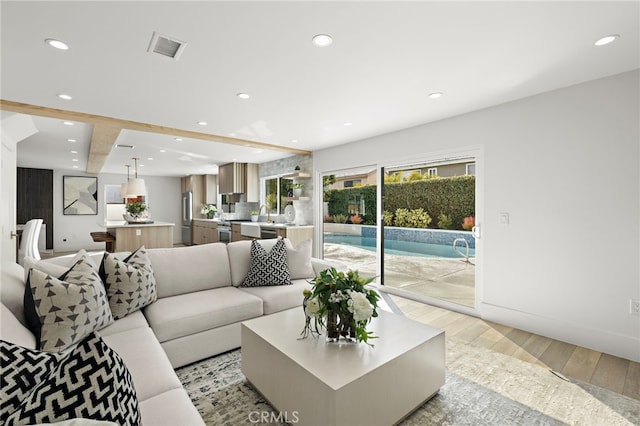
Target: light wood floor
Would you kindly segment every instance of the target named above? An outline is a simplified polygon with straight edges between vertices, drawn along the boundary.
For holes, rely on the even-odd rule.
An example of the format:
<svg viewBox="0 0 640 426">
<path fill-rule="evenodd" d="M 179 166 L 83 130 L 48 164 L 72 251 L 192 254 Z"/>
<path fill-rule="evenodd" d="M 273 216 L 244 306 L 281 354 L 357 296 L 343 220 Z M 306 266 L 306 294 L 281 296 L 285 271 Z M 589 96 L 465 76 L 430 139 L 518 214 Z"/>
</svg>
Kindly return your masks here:
<svg viewBox="0 0 640 426">
<path fill-rule="evenodd" d="M 548 368 L 565 376 L 595 385 L 640 400 L 640 363 L 635 362 L 527 332 L 425 304 L 397 296 L 387 294 L 405 316 L 426 324 L 445 330 L 447 338 L 453 337 L 462 341 Z"/>
</svg>

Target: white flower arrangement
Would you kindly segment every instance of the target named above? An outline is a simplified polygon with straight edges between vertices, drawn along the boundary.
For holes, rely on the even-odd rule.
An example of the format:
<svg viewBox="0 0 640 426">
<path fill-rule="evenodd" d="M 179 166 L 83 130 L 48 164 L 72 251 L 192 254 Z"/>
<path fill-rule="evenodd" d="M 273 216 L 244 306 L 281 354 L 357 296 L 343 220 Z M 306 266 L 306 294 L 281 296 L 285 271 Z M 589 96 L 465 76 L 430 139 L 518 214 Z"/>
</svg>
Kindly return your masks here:
<svg viewBox="0 0 640 426">
<path fill-rule="evenodd" d="M 216 205 L 212 204 L 203 204 L 201 208 L 201 214 L 208 216 L 211 215 L 215 214 L 217 211 L 217 209 Z"/>
<path fill-rule="evenodd" d="M 338 272 L 334 267 L 321 272 L 319 276 L 309 282 L 314 286 L 311 290 L 304 290 L 304 308 L 306 316 L 305 326 L 302 333 L 302 339 L 311 334 L 320 334 L 321 329 L 326 328 L 329 340 L 338 340 L 341 336 L 348 340 L 353 339 L 358 342 L 364 342 L 368 344 L 368 340 L 377 337 L 365 329 L 372 318 L 377 317 L 377 303 L 379 296 L 375 290 L 365 288 L 374 278 L 367 279 L 360 277 L 358 271 Z"/>
</svg>

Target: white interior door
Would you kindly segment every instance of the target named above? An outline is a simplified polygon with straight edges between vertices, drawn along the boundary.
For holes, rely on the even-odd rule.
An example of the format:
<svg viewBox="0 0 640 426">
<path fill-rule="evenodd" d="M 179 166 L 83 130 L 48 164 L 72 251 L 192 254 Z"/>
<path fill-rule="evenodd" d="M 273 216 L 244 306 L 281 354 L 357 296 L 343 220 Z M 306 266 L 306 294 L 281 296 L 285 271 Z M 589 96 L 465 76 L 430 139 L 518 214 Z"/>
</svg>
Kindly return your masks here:
<svg viewBox="0 0 640 426">
<path fill-rule="evenodd" d="M 0 189 L 2 202 L 1 213 L 1 227 L 0 260 L 3 262 L 7 261 L 16 262 L 16 239 L 14 238 L 16 227 L 16 144 L 9 141 L 3 141 L 1 155 L 0 154 L 1 174 Z"/>
</svg>

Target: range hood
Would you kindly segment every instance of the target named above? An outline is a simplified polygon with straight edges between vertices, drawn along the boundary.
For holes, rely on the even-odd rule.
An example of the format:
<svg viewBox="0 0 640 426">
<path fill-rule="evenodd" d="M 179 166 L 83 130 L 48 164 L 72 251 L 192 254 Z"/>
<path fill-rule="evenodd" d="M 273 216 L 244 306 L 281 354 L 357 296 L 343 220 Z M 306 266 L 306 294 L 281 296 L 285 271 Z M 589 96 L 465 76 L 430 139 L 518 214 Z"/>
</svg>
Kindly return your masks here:
<svg viewBox="0 0 640 426">
<path fill-rule="evenodd" d="M 224 194 L 241 194 L 246 192 L 247 184 L 247 163 L 230 163 L 219 166 L 218 181 L 219 193 Z"/>
</svg>

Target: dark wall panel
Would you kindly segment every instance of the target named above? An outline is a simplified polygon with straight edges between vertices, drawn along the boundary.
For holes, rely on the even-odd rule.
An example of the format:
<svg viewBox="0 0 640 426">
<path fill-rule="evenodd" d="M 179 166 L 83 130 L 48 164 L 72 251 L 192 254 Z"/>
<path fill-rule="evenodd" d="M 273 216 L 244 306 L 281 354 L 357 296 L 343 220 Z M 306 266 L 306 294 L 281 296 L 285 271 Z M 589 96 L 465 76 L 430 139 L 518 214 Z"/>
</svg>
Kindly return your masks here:
<svg viewBox="0 0 640 426">
<path fill-rule="evenodd" d="M 46 227 L 46 249 L 53 249 L 53 170 L 43 169 L 23 168 L 17 167 L 17 224 L 23 224 L 34 218 L 42 218 Z"/>
</svg>

